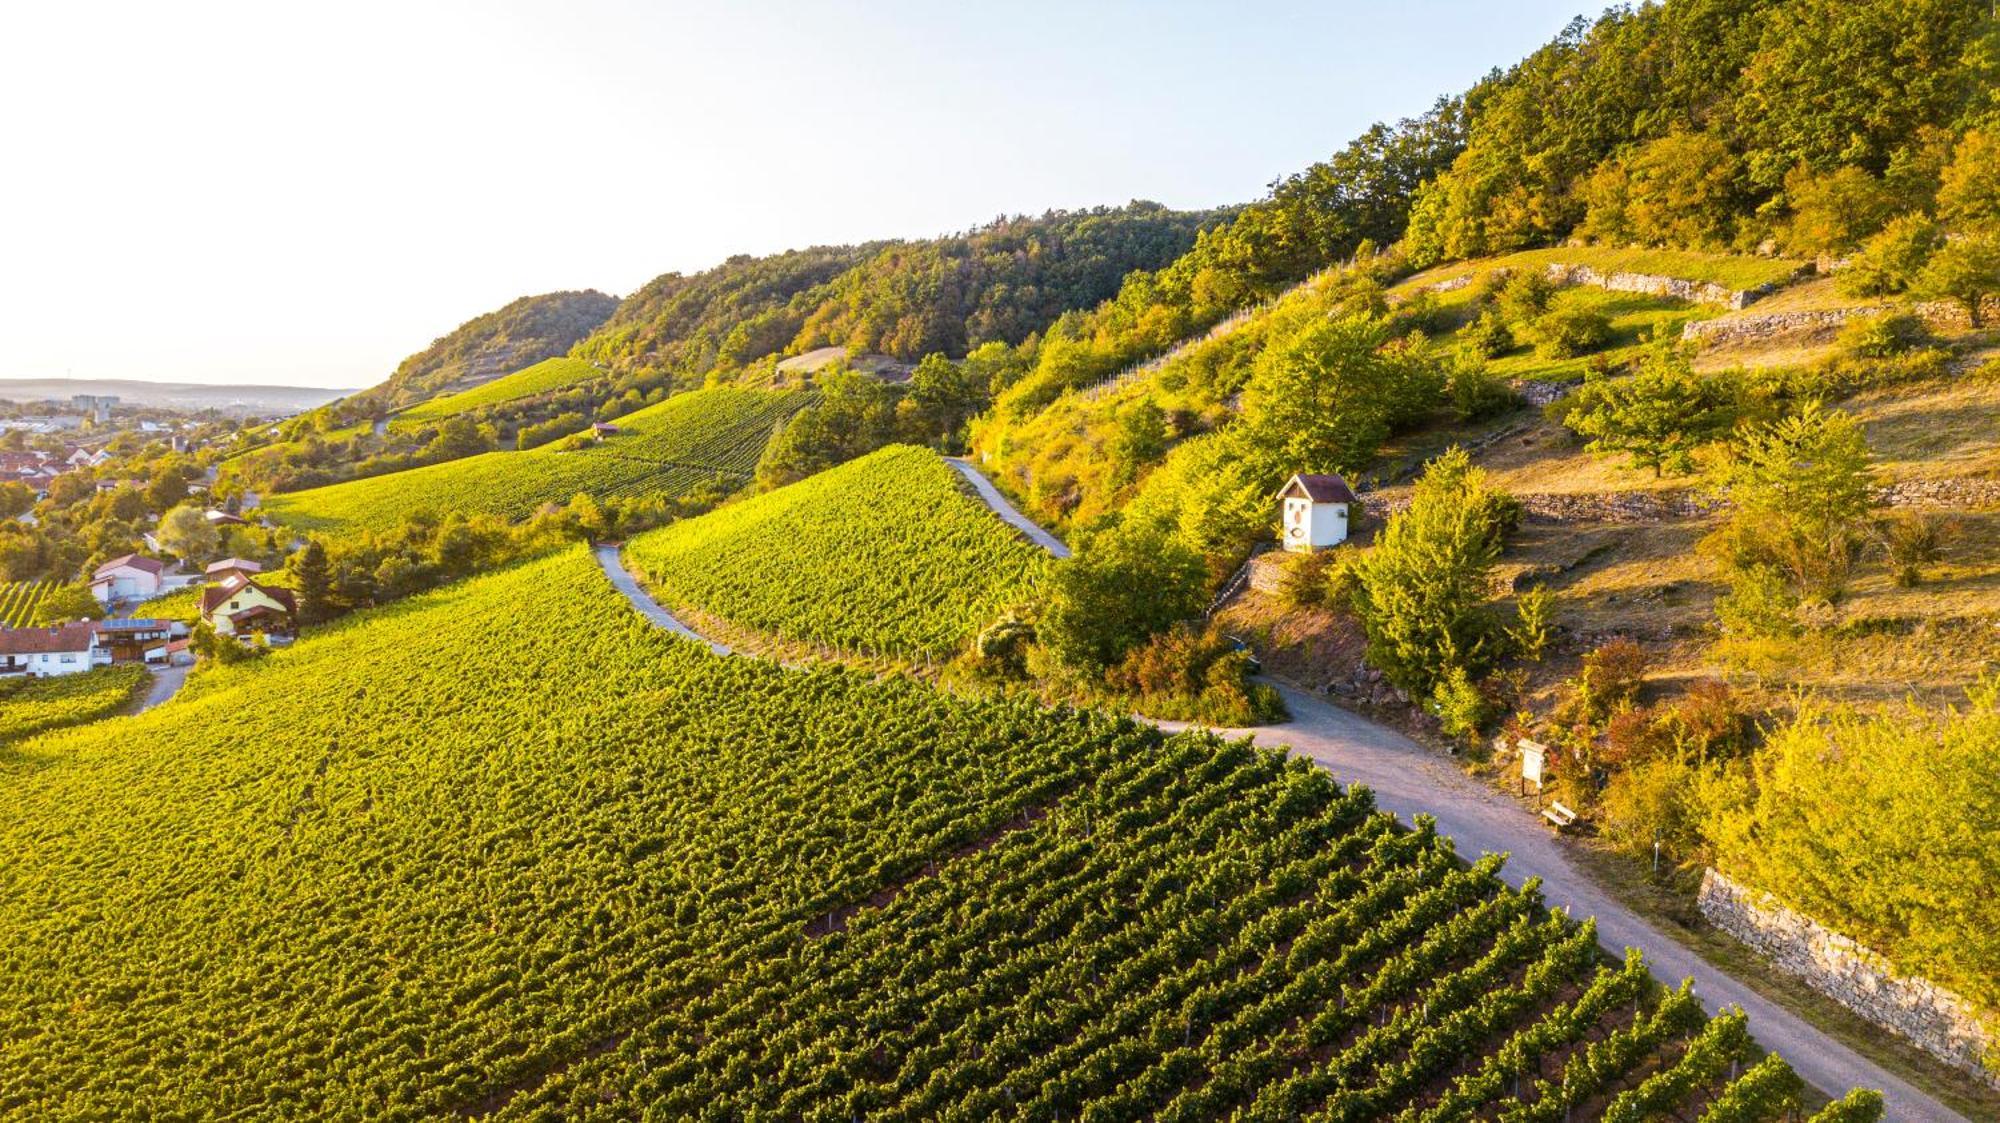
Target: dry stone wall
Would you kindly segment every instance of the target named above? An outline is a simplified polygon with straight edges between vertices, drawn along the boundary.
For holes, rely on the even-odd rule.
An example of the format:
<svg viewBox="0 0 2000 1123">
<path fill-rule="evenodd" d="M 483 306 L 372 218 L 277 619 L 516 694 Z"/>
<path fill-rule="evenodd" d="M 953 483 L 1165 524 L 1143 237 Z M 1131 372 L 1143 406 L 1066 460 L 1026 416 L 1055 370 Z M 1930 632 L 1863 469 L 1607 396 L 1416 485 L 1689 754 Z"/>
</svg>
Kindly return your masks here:
<svg viewBox="0 0 2000 1123">
<path fill-rule="evenodd" d="M 1898 975 L 1885 957 L 1785 906 L 1769 894 L 1754 890 L 1710 869 L 1705 873 L 1697 901 L 1704 916 L 1716 926 L 1774 961 L 1777 966 L 1876 1024 L 1899 1034 L 1934 1056 L 2000 1088 L 2000 1034 L 1974 1007 L 1952 992 L 1919 978 Z"/>
<path fill-rule="evenodd" d="M 1722 305 L 1738 311 L 1777 289 L 1781 285 L 1767 285 L 1745 290 L 1736 290 L 1710 282 L 1700 282 L 1662 275 L 1619 272 L 1606 273 L 1589 266 L 1552 263 L 1546 269 L 1551 279 L 1563 284 L 1593 285 L 1611 291 L 1633 292 L 1700 303 Z"/>
</svg>

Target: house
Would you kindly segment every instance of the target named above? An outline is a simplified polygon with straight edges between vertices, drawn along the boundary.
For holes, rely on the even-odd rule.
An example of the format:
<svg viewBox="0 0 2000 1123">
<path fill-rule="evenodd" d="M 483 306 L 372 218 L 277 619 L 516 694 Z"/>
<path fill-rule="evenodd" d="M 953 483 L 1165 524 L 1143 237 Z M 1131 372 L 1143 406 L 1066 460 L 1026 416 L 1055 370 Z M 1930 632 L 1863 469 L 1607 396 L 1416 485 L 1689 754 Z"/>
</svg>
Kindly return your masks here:
<svg viewBox="0 0 2000 1123">
<path fill-rule="evenodd" d="M 109 653 L 99 653 L 94 625 L 86 622 L 44 627 L 0 629 L 0 674 L 45 677 L 82 673 L 109 661 Z"/>
<path fill-rule="evenodd" d="M 94 571 L 90 585 L 93 595 L 102 603 L 148 598 L 157 595 L 162 589 L 166 566 L 159 560 L 136 554 L 129 554 L 105 562 Z"/>
<path fill-rule="evenodd" d="M 162 619 L 111 619 L 93 622 L 98 652 L 107 653 L 108 661 L 115 663 L 141 661 L 149 649 L 158 647 L 172 640 L 177 629 L 184 630 L 186 626 Z"/>
<path fill-rule="evenodd" d="M 190 641 L 186 639 L 178 639 L 149 649 L 143 654 L 146 664 L 158 666 L 187 666 L 195 662 L 195 656 L 191 649 Z"/>
<path fill-rule="evenodd" d="M 622 431 L 617 425 L 606 422 L 597 422 L 592 424 L 590 429 L 593 439 L 601 441 L 608 437 L 617 435 Z"/>
<path fill-rule="evenodd" d="M 219 529 L 231 526 L 245 526 L 249 525 L 248 521 L 240 517 L 218 509 L 210 509 L 205 512 L 205 518 L 212 527 Z"/>
<path fill-rule="evenodd" d="M 1284 549 L 1293 552 L 1312 552 L 1340 544 L 1348 538 L 1351 510 L 1359 501 L 1349 486 L 1339 475 L 1302 473 L 1293 476 L 1280 493 L 1282 522 L 1281 541 Z"/>
<path fill-rule="evenodd" d="M 230 557 L 210 564 L 205 568 L 203 576 L 209 582 L 221 582 L 232 574 L 237 574 L 247 579 L 255 577 L 263 572 L 263 566 L 255 561 L 234 557 Z"/>
<path fill-rule="evenodd" d="M 200 604 L 200 616 L 220 635 L 242 636 L 257 631 L 280 635 L 292 635 L 296 616 L 296 597 L 292 590 L 261 584 L 252 577 L 233 572 L 220 581 L 203 589 Z"/>
</svg>

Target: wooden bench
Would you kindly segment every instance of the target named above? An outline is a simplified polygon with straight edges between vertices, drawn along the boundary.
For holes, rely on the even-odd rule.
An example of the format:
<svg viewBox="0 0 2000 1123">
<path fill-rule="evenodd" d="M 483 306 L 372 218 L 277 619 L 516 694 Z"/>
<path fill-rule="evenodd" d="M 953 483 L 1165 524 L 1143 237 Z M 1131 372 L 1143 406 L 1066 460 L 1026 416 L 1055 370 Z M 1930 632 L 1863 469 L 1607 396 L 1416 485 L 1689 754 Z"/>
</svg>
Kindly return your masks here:
<svg viewBox="0 0 2000 1123">
<path fill-rule="evenodd" d="M 1558 832 L 1573 826 L 1579 821 L 1579 815 L 1559 802 L 1552 802 L 1550 806 L 1542 812 L 1544 818 L 1551 822 Z"/>
</svg>

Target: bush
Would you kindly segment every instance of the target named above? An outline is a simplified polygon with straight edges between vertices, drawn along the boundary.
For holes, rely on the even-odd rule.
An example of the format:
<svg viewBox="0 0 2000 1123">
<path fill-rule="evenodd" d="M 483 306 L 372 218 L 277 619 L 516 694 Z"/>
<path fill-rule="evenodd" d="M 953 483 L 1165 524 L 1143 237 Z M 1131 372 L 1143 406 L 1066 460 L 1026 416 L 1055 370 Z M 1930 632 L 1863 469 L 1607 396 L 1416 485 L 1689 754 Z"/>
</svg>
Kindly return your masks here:
<svg viewBox="0 0 2000 1123">
<path fill-rule="evenodd" d="M 1073 559 L 1055 566 L 1050 573 L 1048 598 L 1037 630 L 1040 644 L 1064 668 L 1089 674 L 1119 664 L 1131 650 L 1178 622 L 1198 616 L 1206 605 L 1207 568 L 1202 556 L 1156 527 L 1123 526 L 1091 537 Z"/>
<path fill-rule="evenodd" d="M 1453 666 L 1439 679 L 1434 687 L 1429 709 L 1438 718 L 1444 734 L 1462 742 L 1473 743 L 1491 716 L 1493 709 L 1485 696 L 1473 682 L 1463 666 Z"/>
<path fill-rule="evenodd" d="M 1514 335 L 1507 322 L 1497 310 L 1487 309 L 1462 331 L 1459 338 L 1463 349 L 1468 353 L 1482 359 L 1488 359 L 1502 355 L 1513 350 L 1517 345 Z"/>
<path fill-rule="evenodd" d="M 1543 315 L 1549 308 L 1557 290 L 1555 285 L 1544 272 L 1532 268 L 1500 274 L 1505 279 L 1494 296 L 1495 308 L 1503 320 L 1511 324 L 1526 324 Z"/>
<path fill-rule="evenodd" d="M 1280 600 L 1289 607 L 1300 609 L 1316 609 L 1328 607 L 1332 602 L 1333 583 L 1331 573 L 1341 564 L 1339 551 L 1319 550 L 1310 552 L 1293 554 L 1284 563 L 1280 593 Z"/>
<path fill-rule="evenodd" d="M 1943 230 L 1933 221 L 1920 213 L 1897 217 L 1864 243 L 1862 248 L 1836 277 L 1836 289 L 1849 296 L 1880 296 L 1901 293 L 1913 284 L 1927 262 L 1944 241 Z"/>
<path fill-rule="evenodd" d="M 1539 662 L 1551 637 L 1554 597 L 1546 586 L 1538 585 L 1523 592 L 1517 597 L 1515 622 L 1507 628 L 1507 634 L 1517 655 L 1527 660 Z"/>
<path fill-rule="evenodd" d="M 1790 585 L 1775 567 L 1767 565 L 1754 565 L 1737 571 L 1732 577 L 1729 591 L 1717 600 L 1716 607 L 1718 621 L 1726 637 L 1746 639 L 1789 639 L 1797 636 L 1801 630 L 1798 615 L 1800 602 Z"/>
<path fill-rule="evenodd" d="M 1285 711 L 1275 689 L 1249 681 L 1249 656 L 1215 626 L 1183 622 L 1154 636 L 1106 673 L 1105 684 L 1112 692 L 1130 698 L 1148 715 L 1240 727 L 1281 718 Z"/>
<path fill-rule="evenodd" d="M 1601 348 L 1610 341 L 1612 332 L 1610 319 L 1601 312 L 1575 299 L 1557 300 L 1549 311 L 1529 323 L 1525 332 L 1539 357 L 1557 359 L 1575 357 Z"/>
<path fill-rule="evenodd" d="M 1886 518 L 1878 527 L 1879 540 L 1890 565 L 1894 582 L 1898 587 L 1911 588 L 1922 583 L 1924 570 L 1942 560 L 1947 543 L 1957 534 L 1956 526 L 1929 512 L 1899 511 Z"/>
<path fill-rule="evenodd" d="M 1928 342 L 1929 334 L 1924 322 L 1915 315 L 1898 312 L 1849 320 L 1839 332 L 1836 342 L 1841 354 L 1850 359 L 1886 359 L 1906 353 Z"/>
<path fill-rule="evenodd" d="M 1613 846 L 1635 857 L 1650 857 L 1656 839 L 1667 854 L 1680 861 L 1693 857 L 1701 848 L 1703 809 L 1699 795 L 1705 778 L 1703 769 L 1691 759 L 1668 753 L 1613 772 L 1598 801 L 1597 820 L 1601 833 Z"/>
<path fill-rule="evenodd" d="M 1481 361 L 1465 356 L 1452 369 L 1447 379 L 1446 393 L 1454 413 L 1461 421 L 1474 421 L 1493 416 L 1517 406 L 1521 399 L 1505 380 L 1493 375 Z"/>
</svg>

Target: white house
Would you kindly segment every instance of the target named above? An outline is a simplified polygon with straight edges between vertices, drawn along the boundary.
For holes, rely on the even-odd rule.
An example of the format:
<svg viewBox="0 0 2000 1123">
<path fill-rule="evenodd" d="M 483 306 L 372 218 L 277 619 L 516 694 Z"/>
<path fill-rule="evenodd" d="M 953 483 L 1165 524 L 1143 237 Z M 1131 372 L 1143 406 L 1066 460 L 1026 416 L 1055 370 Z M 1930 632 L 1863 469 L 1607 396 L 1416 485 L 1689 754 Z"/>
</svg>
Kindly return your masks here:
<svg viewBox="0 0 2000 1123">
<path fill-rule="evenodd" d="M 159 560 L 135 554 L 129 554 L 108 561 L 94 571 L 90 587 L 94 596 L 102 603 L 147 598 L 157 595 L 161 591 L 166 567 Z"/>
<path fill-rule="evenodd" d="M 258 630 L 281 637 L 294 634 L 297 608 L 296 594 L 289 589 L 261 584 L 239 570 L 231 570 L 217 583 L 203 587 L 199 609 L 201 617 L 220 635 L 241 636 Z"/>
<path fill-rule="evenodd" d="M 88 621 L 49 627 L 0 629 L 0 674 L 45 677 L 80 673 L 110 662 L 110 653 L 98 651 L 96 628 Z"/>
<path fill-rule="evenodd" d="M 1311 552 L 1337 545 L 1348 538 L 1351 510 L 1359 501 L 1348 484 L 1338 475 L 1301 473 L 1294 476 L 1280 492 L 1282 525 L 1280 538 L 1284 549 L 1295 552 Z"/>
</svg>

